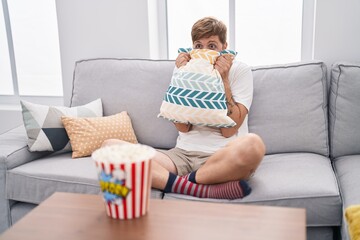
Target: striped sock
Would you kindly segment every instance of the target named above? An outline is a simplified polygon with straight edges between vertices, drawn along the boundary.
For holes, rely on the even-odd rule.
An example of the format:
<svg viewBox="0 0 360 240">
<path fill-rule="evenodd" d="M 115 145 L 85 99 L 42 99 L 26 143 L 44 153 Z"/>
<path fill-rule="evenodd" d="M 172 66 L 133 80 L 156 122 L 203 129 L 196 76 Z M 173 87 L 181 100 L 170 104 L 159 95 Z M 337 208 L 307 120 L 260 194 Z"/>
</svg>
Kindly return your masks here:
<svg viewBox="0 0 360 240">
<path fill-rule="evenodd" d="M 251 190 L 249 186 L 246 182 L 242 180 L 238 181 L 234 181 L 220 184 L 210 185 L 197 184 L 190 181 L 189 179 L 193 177 L 191 173 L 183 177 L 178 176 L 172 173 L 169 173 L 168 181 L 164 190 L 165 193 L 178 193 L 197 197 L 202 198 L 229 199 L 237 199 L 242 198 L 250 194 Z"/>
<path fill-rule="evenodd" d="M 193 183 L 197 183 L 195 177 L 196 179 L 196 174 L 197 170 L 195 171 L 194 171 L 186 175 L 182 176 L 183 178 Z"/>
</svg>

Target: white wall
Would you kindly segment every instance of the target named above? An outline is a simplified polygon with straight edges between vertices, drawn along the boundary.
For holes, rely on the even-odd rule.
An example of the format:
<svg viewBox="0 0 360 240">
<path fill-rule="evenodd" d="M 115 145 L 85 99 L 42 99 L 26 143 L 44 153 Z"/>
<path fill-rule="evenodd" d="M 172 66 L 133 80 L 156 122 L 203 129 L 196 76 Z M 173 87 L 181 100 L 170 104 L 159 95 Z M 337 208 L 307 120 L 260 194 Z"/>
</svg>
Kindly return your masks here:
<svg viewBox="0 0 360 240">
<path fill-rule="evenodd" d="M 2 101 L 3 98 L 0 98 L 0 134 L 23 124 L 23 120 L 21 112 L 20 99 L 16 97 L 15 97 L 11 100 L 12 104 L 3 104 Z M 21 99 L 27 101 L 38 104 L 44 104 L 56 106 L 59 106 L 63 104 L 63 98 L 61 97 L 40 97 L 22 96 Z"/>
<path fill-rule="evenodd" d="M 315 19 L 316 22 L 314 36 L 314 59 L 322 60 L 327 63 L 329 68 L 333 62 L 340 61 L 360 62 L 360 0 L 317 0 Z"/>
<path fill-rule="evenodd" d="M 0 134 L 4 133 L 5 132 L 22 124 L 22 116 L 21 112 L 20 107 L 14 107 L 4 106 L 0 105 L 0 130 Z"/>
<path fill-rule="evenodd" d="M 75 61 L 87 58 L 121 58 L 125 57 L 142 58 L 149 58 L 150 54 L 149 43 L 148 16 L 147 0 L 56 0 L 58 19 L 63 82 L 64 94 L 64 103 L 67 107 L 70 102 L 70 95 L 72 87 L 72 80 Z"/>
<path fill-rule="evenodd" d="M 72 83 L 72 78 L 75 61 L 86 58 L 109 57 L 123 58 L 121 57 L 147 58 L 157 56 L 153 53 L 150 55 L 149 34 L 157 28 L 150 24 L 156 20 L 148 21 L 148 3 L 153 4 L 155 0 L 56 0 L 58 19 L 64 94 L 64 103 L 68 106 Z M 315 1 L 315 23 L 314 27 L 312 53 L 315 59 L 325 61 L 329 67 L 334 61 L 351 61 L 360 62 L 360 0 L 305 0 L 308 2 Z M 0 105 L 0 133 L 18 125 L 22 122 L 21 114 L 18 109 L 9 109 Z M 153 8 L 152 12 L 156 12 Z"/>
<path fill-rule="evenodd" d="M 156 26 L 157 22 L 153 15 L 158 12 L 158 5 L 163 1 L 152 0 L 56 0 L 58 18 L 64 93 L 64 103 L 68 106 L 72 83 L 72 78 L 75 61 L 86 58 L 113 57 L 157 58 L 163 55 L 158 49 L 150 48 L 150 46 L 159 47 L 167 47 L 163 44 L 156 44 L 152 41 L 159 39 L 154 34 L 160 34 Z M 315 3 L 315 8 L 307 7 L 309 14 L 304 15 L 308 20 L 314 12 L 315 23 L 311 33 L 304 33 L 308 42 L 313 37 L 313 45 L 306 51 L 307 55 L 304 59 L 312 58 L 326 62 L 328 66 L 337 61 L 355 61 L 360 62 L 360 0 L 305 0 L 307 5 Z M 160 35 L 160 40 L 165 38 Z M 150 10 L 150 22 L 148 13 Z"/>
</svg>

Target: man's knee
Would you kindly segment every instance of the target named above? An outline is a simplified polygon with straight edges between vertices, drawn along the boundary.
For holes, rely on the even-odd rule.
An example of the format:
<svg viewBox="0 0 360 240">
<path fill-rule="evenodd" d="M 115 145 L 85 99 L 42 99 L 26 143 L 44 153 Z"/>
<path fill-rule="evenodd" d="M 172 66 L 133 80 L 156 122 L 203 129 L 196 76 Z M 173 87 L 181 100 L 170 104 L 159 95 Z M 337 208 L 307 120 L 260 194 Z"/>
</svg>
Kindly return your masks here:
<svg viewBox="0 0 360 240">
<path fill-rule="evenodd" d="M 119 145 L 132 144 L 134 144 L 123 140 L 117 139 L 106 139 L 108 140 L 104 140 L 101 146 L 102 147 L 114 145 Z"/>
<path fill-rule="evenodd" d="M 242 166 L 247 165 L 256 166 L 260 163 L 265 154 L 265 146 L 262 140 L 258 135 L 251 133 L 241 138 L 238 138 L 234 143 L 230 145 L 231 151 L 235 156 L 235 158 L 241 167 Z"/>
<path fill-rule="evenodd" d="M 106 139 L 108 140 L 104 140 L 101 146 L 102 147 L 113 145 L 118 143 L 117 140 L 118 139 Z"/>
<path fill-rule="evenodd" d="M 248 139 L 248 145 L 250 149 L 248 150 L 250 151 L 257 156 L 262 159 L 265 154 L 266 149 L 263 141 L 259 135 L 251 133 L 247 135 Z"/>
</svg>

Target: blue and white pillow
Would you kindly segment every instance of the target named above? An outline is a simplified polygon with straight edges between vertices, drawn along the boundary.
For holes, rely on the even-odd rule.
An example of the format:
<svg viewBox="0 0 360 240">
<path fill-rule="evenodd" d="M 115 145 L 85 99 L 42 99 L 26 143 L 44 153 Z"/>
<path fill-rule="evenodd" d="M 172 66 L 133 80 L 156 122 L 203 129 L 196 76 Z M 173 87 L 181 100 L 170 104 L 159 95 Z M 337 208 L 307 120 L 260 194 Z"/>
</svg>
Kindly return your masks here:
<svg viewBox="0 0 360 240">
<path fill-rule="evenodd" d="M 189 123 L 196 125 L 224 128 L 236 126 L 236 124 L 231 118 L 227 116 L 227 109 L 225 91 L 222 79 L 219 72 L 213 66 L 217 57 L 223 54 L 231 54 L 236 55 L 236 51 L 226 50 L 222 52 L 206 49 L 198 49 L 180 48 L 178 52 L 186 52 L 190 53 L 191 59 L 187 64 L 174 71 L 169 87 L 166 92 L 161 106 L 159 116 L 174 122 L 185 123 Z"/>
</svg>

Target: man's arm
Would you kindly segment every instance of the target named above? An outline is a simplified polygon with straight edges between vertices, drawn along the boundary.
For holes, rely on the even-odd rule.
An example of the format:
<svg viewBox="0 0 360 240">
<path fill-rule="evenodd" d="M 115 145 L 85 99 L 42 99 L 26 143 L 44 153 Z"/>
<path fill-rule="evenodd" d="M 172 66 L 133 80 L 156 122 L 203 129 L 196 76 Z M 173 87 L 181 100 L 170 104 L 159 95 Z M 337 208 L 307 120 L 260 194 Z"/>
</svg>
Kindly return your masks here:
<svg viewBox="0 0 360 240">
<path fill-rule="evenodd" d="M 229 77 L 229 73 L 234 57 L 231 55 L 227 54 L 219 57 L 215 64 L 215 67 L 219 72 L 222 78 L 224 85 L 226 100 L 228 111 L 228 116 L 237 123 L 235 126 L 230 128 L 220 128 L 222 135 L 227 138 L 232 136 L 237 133 L 238 130 L 242 124 L 249 110 L 243 105 L 239 103 L 235 102 L 231 91 Z"/>
<path fill-rule="evenodd" d="M 231 90 L 226 91 L 227 86 L 226 88 L 225 86 L 226 98 L 227 99 L 228 115 L 229 117 L 237 123 L 234 127 L 226 128 L 220 128 L 221 134 L 225 137 L 227 138 L 232 136 L 237 133 L 238 130 L 242 124 L 245 118 L 248 113 L 248 109 L 243 105 L 239 103 L 235 102 L 231 94 Z"/>
</svg>

